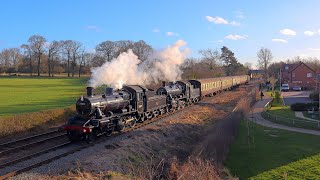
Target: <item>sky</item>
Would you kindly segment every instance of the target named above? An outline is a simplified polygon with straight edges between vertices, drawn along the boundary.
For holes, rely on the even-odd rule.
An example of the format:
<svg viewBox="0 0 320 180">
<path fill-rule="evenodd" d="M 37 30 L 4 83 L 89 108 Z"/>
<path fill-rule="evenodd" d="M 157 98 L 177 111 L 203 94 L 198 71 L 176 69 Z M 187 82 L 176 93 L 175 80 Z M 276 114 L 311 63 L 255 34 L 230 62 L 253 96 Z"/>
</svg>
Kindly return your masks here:
<svg viewBox="0 0 320 180">
<path fill-rule="evenodd" d="M 37 34 L 44 36 L 48 42 L 55 40 L 76 40 L 82 42 L 88 51 L 93 51 L 96 45 L 103 41 L 130 40 L 136 41 L 143 40 L 156 49 L 164 48 L 180 39 L 186 41 L 191 51 L 190 57 L 199 57 L 199 50 L 208 48 L 219 49 L 223 46 L 227 46 L 235 55 L 241 63 L 250 62 L 256 65 L 257 57 L 257 51 L 262 47 L 268 48 L 272 51 L 275 62 L 298 56 L 307 57 L 320 57 L 320 1 L 316 0 L 270 0 L 266 1 L 250 0 L 218 0 L 160 0 L 156 1 L 138 0 L 124 1 L 88 0 L 68 1 L 58 0 L 52 1 L 44 0 L 40 1 L 32 0 L 25 1 L 15 0 L 5 0 L 0 2 L 0 50 L 4 48 L 18 47 L 27 41 L 30 36 Z"/>
</svg>

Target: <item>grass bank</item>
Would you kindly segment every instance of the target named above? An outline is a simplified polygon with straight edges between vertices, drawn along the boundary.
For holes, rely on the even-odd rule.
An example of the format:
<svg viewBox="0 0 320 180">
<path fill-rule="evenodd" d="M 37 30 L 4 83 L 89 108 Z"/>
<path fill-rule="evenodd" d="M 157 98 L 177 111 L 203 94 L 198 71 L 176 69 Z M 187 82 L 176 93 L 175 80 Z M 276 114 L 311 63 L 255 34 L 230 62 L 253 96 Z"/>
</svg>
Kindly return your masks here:
<svg viewBox="0 0 320 180">
<path fill-rule="evenodd" d="M 289 126 L 301 128 L 319 130 L 320 128 L 317 122 L 309 121 L 307 121 L 304 119 L 299 118 L 295 116 L 295 112 L 291 110 L 290 106 L 283 106 L 281 102 L 282 101 L 278 102 L 274 100 L 271 105 L 270 109 L 265 112 L 262 112 L 261 116 L 268 120 L 279 124 L 283 124 Z"/>
<path fill-rule="evenodd" d="M 0 117 L 0 137 L 3 137 L 12 135 L 18 137 L 31 134 L 35 134 L 39 132 L 48 131 L 49 128 L 58 127 L 62 125 L 71 117 L 75 114 L 75 105 L 67 107 L 56 109 L 39 111 L 39 112 L 26 113 L 22 114 L 7 116 Z"/>
<path fill-rule="evenodd" d="M 0 117 L 20 114 L 23 113 L 36 112 L 36 111 L 67 107 L 75 103 L 76 99 L 85 92 L 85 88 L 87 80 L 87 78 L 59 78 L 37 77 L 0 77 Z"/>
<path fill-rule="evenodd" d="M 280 179 L 288 178 L 303 179 L 320 179 L 320 164 L 318 163 L 320 159 L 320 151 L 319 136 L 310 135 L 269 128 L 264 127 L 250 122 L 248 124 L 250 134 L 248 137 L 247 121 L 241 120 L 239 133 L 235 141 L 232 145 L 225 166 L 229 168 L 232 174 L 239 177 L 242 179 Z"/>
</svg>

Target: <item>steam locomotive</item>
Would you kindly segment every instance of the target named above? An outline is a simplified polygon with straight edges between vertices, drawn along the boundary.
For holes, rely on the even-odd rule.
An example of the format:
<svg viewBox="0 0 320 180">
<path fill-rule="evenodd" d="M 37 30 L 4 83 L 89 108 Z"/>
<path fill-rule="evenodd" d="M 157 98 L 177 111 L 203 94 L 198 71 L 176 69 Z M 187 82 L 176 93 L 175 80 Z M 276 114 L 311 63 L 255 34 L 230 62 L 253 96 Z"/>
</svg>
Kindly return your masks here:
<svg viewBox="0 0 320 180">
<path fill-rule="evenodd" d="M 106 88 L 103 94 L 94 95 L 92 87 L 87 87 L 87 92 L 86 96 L 82 96 L 77 100 L 76 105 L 77 114 L 74 117 L 70 118 L 64 128 L 70 140 L 75 141 L 80 139 L 90 141 L 96 137 L 103 134 L 110 136 L 115 131 L 121 132 L 127 127 L 132 127 L 138 122 L 142 122 L 169 112 L 174 111 L 199 101 L 206 96 L 213 96 L 223 91 L 236 87 L 249 81 L 249 76 L 243 75 L 245 76 L 235 76 L 194 80 L 190 80 L 171 82 L 167 85 L 163 82 L 162 86 L 155 91 L 139 85 L 125 85 L 121 90 L 114 90 L 111 88 Z"/>
</svg>

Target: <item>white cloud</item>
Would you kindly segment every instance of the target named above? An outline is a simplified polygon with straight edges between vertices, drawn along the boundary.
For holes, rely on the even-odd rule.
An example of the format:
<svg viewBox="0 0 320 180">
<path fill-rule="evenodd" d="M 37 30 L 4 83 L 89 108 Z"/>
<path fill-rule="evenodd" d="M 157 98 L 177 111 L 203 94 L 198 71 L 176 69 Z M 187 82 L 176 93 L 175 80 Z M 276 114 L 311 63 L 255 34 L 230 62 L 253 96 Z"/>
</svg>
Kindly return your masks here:
<svg viewBox="0 0 320 180">
<path fill-rule="evenodd" d="M 247 39 L 247 36 L 235 35 L 231 34 L 224 37 L 227 39 L 236 40 L 243 40 Z"/>
<path fill-rule="evenodd" d="M 308 31 L 304 31 L 304 34 L 307 36 L 312 36 L 316 34 L 317 33 L 312 31 L 306 30 Z"/>
<path fill-rule="evenodd" d="M 217 16 L 217 17 L 206 16 L 207 21 L 212 22 L 216 24 L 228 24 L 228 21 L 222 18 Z"/>
<path fill-rule="evenodd" d="M 280 30 L 280 33 L 284 35 L 291 36 L 295 36 L 296 34 L 297 33 L 293 30 L 289 29 L 284 29 Z"/>
<path fill-rule="evenodd" d="M 102 30 L 96 26 L 92 25 L 90 25 L 86 27 L 86 29 L 93 30 L 97 32 L 100 32 Z"/>
<path fill-rule="evenodd" d="M 170 32 L 165 33 L 168 35 L 166 36 L 179 36 L 179 34 L 178 33 Z"/>
<path fill-rule="evenodd" d="M 223 43 L 223 40 L 218 40 L 219 43 Z"/>
<path fill-rule="evenodd" d="M 288 43 L 288 41 L 283 39 L 272 39 L 273 42 Z"/>
<path fill-rule="evenodd" d="M 235 21 L 233 21 L 228 24 L 231 24 L 229 25 L 240 26 L 240 23 Z"/>
<path fill-rule="evenodd" d="M 161 31 L 160 30 L 159 28 L 155 28 L 154 27 L 153 32 L 157 33 Z"/>
<path fill-rule="evenodd" d="M 308 48 L 308 50 L 315 51 L 320 51 L 320 48 Z"/>
<path fill-rule="evenodd" d="M 233 12 L 236 14 L 236 18 L 241 19 L 245 19 L 246 18 L 243 13 L 242 11 L 238 10 Z"/>
<path fill-rule="evenodd" d="M 228 22 L 226 19 L 216 16 L 217 17 L 206 16 L 207 21 L 212 22 L 216 24 L 223 24 L 227 25 L 240 26 L 240 23 L 235 21 Z"/>
</svg>

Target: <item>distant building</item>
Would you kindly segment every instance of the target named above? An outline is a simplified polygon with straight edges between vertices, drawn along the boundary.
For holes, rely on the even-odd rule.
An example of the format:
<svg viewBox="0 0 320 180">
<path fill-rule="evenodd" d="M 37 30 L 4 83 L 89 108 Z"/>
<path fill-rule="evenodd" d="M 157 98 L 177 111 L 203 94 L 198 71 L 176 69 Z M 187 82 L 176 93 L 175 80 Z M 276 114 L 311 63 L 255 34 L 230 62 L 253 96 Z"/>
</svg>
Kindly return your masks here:
<svg viewBox="0 0 320 180">
<path fill-rule="evenodd" d="M 249 69 L 248 74 L 251 78 L 256 79 L 263 78 L 264 72 L 264 70 L 250 70 Z"/>
<path fill-rule="evenodd" d="M 316 83 L 315 80 L 316 72 L 304 63 L 302 62 L 298 62 L 300 63 L 292 64 L 283 64 L 281 68 L 281 80 L 282 84 L 284 83 L 289 84 L 290 87 L 297 85 L 301 87 L 310 89 L 315 88 Z"/>
</svg>

